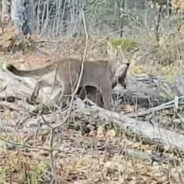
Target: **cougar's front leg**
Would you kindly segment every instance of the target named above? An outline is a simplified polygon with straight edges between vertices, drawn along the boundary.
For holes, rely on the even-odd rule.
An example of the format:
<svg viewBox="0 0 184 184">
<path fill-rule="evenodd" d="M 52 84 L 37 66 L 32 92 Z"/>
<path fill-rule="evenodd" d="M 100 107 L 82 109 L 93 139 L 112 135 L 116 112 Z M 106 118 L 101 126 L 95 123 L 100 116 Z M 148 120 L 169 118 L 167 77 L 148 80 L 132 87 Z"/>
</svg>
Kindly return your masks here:
<svg viewBox="0 0 184 184">
<path fill-rule="evenodd" d="M 104 109 L 105 108 L 109 110 L 112 108 L 113 99 L 112 98 L 112 88 L 110 83 L 109 86 L 107 82 L 105 85 L 105 82 L 102 86 L 101 84 L 101 91 L 100 89 L 102 96 L 104 105 Z"/>
<path fill-rule="evenodd" d="M 86 88 L 87 92 L 87 95 L 89 99 L 96 103 L 99 107 L 103 107 L 103 105 L 104 105 L 102 96 L 99 90 L 95 87 L 91 86 L 87 86 Z"/>
<path fill-rule="evenodd" d="M 99 106 L 102 107 L 103 107 L 103 101 L 102 96 L 100 92 L 96 87 L 92 86 L 86 86 L 81 89 L 79 89 L 78 96 L 79 94 L 79 98 L 83 99 L 82 100 L 86 97 L 88 98 Z"/>
</svg>

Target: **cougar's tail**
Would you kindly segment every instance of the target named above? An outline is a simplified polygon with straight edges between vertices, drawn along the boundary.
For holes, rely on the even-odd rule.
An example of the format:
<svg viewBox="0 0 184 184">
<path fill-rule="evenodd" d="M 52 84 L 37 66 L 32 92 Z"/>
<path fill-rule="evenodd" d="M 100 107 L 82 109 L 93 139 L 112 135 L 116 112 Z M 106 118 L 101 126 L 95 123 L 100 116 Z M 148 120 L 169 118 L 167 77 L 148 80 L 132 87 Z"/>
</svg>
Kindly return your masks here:
<svg viewBox="0 0 184 184">
<path fill-rule="evenodd" d="M 15 75 L 25 77 L 32 77 L 41 76 L 48 73 L 54 69 L 54 65 L 49 65 L 43 68 L 32 70 L 19 70 L 14 66 L 11 64 L 6 64 L 3 68 L 5 69 L 3 70 L 13 73 Z"/>
</svg>

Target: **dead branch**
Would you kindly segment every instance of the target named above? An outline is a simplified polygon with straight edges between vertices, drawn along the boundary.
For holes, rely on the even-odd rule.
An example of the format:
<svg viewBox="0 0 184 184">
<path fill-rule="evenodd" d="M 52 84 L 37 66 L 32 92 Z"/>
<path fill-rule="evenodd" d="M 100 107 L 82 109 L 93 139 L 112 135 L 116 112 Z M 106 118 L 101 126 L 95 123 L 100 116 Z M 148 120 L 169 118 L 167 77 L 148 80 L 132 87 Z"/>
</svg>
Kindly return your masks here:
<svg viewBox="0 0 184 184">
<path fill-rule="evenodd" d="M 184 101 L 184 96 L 180 96 L 182 97 L 175 97 L 175 99 L 166 103 L 160 105 L 149 109 L 148 110 L 136 113 L 131 114 L 127 115 L 132 118 L 144 116 L 154 113 L 161 110 L 172 108 L 177 109 L 179 105 L 184 105 L 183 99 Z"/>
</svg>

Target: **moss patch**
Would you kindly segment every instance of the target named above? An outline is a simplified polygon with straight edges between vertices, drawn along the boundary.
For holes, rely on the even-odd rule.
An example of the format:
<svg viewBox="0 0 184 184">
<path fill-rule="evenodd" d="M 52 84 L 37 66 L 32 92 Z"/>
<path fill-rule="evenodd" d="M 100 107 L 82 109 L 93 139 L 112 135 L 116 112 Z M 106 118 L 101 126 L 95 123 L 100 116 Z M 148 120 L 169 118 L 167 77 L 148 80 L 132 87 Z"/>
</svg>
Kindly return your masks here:
<svg viewBox="0 0 184 184">
<path fill-rule="evenodd" d="M 137 42 L 134 41 L 129 39 L 112 39 L 111 42 L 112 46 L 116 48 L 120 48 L 119 47 L 123 50 L 128 51 L 128 52 L 136 48 L 137 46 Z"/>
</svg>

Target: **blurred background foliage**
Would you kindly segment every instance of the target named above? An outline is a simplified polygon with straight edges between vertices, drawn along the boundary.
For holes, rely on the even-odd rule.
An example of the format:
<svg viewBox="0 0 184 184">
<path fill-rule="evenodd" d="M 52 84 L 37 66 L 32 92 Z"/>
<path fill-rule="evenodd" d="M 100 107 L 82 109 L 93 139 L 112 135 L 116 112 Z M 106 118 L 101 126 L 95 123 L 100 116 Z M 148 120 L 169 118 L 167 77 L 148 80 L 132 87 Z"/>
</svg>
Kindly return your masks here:
<svg viewBox="0 0 184 184">
<path fill-rule="evenodd" d="M 53 39 L 58 37 L 83 35 L 82 16 L 82 11 L 83 9 L 86 16 L 86 18 L 89 34 L 94 35 L 107 35 L 112 32 L 116 32 L 112 35 L 119 37 L 133 38 L 136 39 L 142 36 L 149 36 L 153 34 L 156 36 L 157 41 L 159 41 L 159 37 L 163 34 L 171 35 L 178 31 L 180 31 L 184 21 L 183 10 L 184 12 L 184 2 L 180 0 L 114 0 L 34 0 L 33 7 L 34 11 L 33 18 L 34 31 L 37 35 Z M 12 0 L 17 2 L 18 4 L 20 0 Z"/>
</svg>

